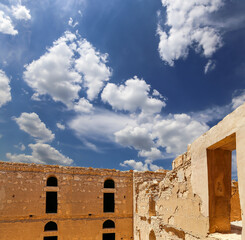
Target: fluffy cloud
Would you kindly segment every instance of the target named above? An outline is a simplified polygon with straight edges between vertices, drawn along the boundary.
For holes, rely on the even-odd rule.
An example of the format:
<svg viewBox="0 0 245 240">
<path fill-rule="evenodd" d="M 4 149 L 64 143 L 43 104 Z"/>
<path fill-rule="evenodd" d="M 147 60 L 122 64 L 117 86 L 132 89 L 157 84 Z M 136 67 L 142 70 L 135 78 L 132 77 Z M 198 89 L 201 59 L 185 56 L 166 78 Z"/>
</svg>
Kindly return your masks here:
<svg viewBox="0 0 245 240">
<path fill-rule="evenodd" d="M 67 165 L 71 165 L 73 162 L 73 160 L 61 154 L 59 151 L 47 144 L 41 143 L 37 143 L 35 144 L 31 144 L 27 145 L 32 149 L 32 155 L 19 154 L 19 155 L 9 153 L 5 154 L 9 161 L 14 162 L 34 163 L 41 164 L 48 164 Z"/>
<path fill-rule="evenodd" d="M 207 64 L 205 65 L 204 72 L 206 74 L 211 71 L 215 69 L 216 65 L 215 61 L 212 60 L 208 60 Z"/>
<path fill-rule="evenodd" d="M 62 123 L 57 123 L 56 126 L 61 130 L 65 130 L 65 125 L 61 124 Z"/>
<path fill-rule="evenodd" d="M 104 89 L 101 95 L 103 101 L 109 103 L 114 109 L 119 110 L 124 110 L 133 112 L 139 109 L 146 113 L 156 113 L 160 112 L 162 108 L 166 105 L 163 101 L 149 96 L 150 86 L 143 80 L 141 80 L 135 77 L 126 81 L 124 85 L 118 86 L 112 83 L 108 83 Z"/>
<path fill-rule="evenodd" d="M 90 103 L 89 102 L 87 99 L 83 98 L 81 98 L 78 102 L 74 104 L 74 110 L 77 112 L 84 113 L 88 113 L 92 112 L 93 108 L 93 105 Z"/>
<path fill-rule="evenodd" d="M 24 73 L 24 79 L 30 87 L 31 87 L 40 95 L 48 94 L 52 97 L 54 101 L 61 101 L 69 107 L 71 107 L 74 100 L 79 98 L 78 93 L 81 88 L 78 84 L 82 82 L 81 77 L 77 72 L 72 69 L 73 59 L 73 49 L 74 45 L 70 44 L 77 36 L 68 32 L 54 43 L 53 47 L 49 48 L 47 52 L 37 60 L 33 61 L 33 62 L 26 66 L 26 70 Z"/>
<path fill-rule="evenodd" d="M 25 6 L 19 5 L 15 5 L 17 6 L 12 6 L 12 9 L 13 15 L 16 19 L 21 20 L 27 20 L 31 19 L 30 10 L 28 10 Z"/>
<path fill-rule="evenodd" d="M 0 71 L 0 107 L 7 103 L 7 102 L 11 101 L 11 91 L 10 93 L 11 89 L 9 84 L 10 82 L 10 81 L 8 77 L 6 75 L 1 69 Z"/>
<path fill-rule="evenodd" d="M 152 118 L 146 123 L 139 124 L 139 118 L 131 125 L 129 124 L 124 128 L 116 132 L 115 133 L 115 141 L 123 146 L 132 147 L 139 151 L 138 155 L 152 161 L 158 159 L 164 158 L 161 152 L 157 147 L 166 148 L 166 152 L 172 156 L 179 154 L 186 151 L 187 145 L 193 141 L 199 136 L 208 130 L 210 128 L 203 122 L 197 120 L 189 115 L 185 114 L 179 114 L 171 115 L 171 114 L 165 117 L 158 115 L 156 117 Z"/>
<path fill-rule="evenodd" d="M 54 45 L 48 49 L 46 53 L 37 60 L 35 60 L 30 64 L 25 66 L 26 70 L 24 73 L 24 79 L 31 88 L 36 92 L 36 96 L 39 96 L 47 94 L 51 96 L 53 100 L 63 102 L 68 108 L 73 109 L 74 104 L 79 98 L 79 92 L 83 86 L 86 90 L 88 98 L 92 100 L 92 99 L 96 98 L 103 86 L 105 81 L 108 81 L 111 74 L 110 70 L 106 65 L 107 55 L 99 52 L 85 39 L 81 39 L 79 35 L 72 34 L 71 32 L 65 32 L 65 34 L 52 44 Z"/>
<path fill-rule="evenodd" d="M 120 166 L 124 167 L 128 167 L 134 169 L 132 170 L 141 171 L 149 171 L 149 168 L 151 171 L 155 171 L 162 168 L 160 168 L 160 167 L 156 165 L 151 163 L 152 162 L 148 162 L 142 163 L 144 162 L 138 161 L 138 162 L 134 160 L 126 160 L 122 163 L 120 163 Z"/>
<path fill-rule="evenodd" d="M 197 121 L 193 119 L 187 114 L 174 114 L 176 115 L 171 115 L 167 118 L 156 121 L 153 127 L 153 137 L 157 139 L 157 145 L 166 148 L 166 152 L 169 153 L 179 154 L 186 151 L 187 144 L 191 143 L 199 136 L 208 130 L 210 128 L 205 124 Z"/>
<path fill-rule="evenodd" d="M 100 140 L 110 141 L 114 142 L 115 138 L 114 137 L 114 133 L 122 129 L 127 125 L 131 125 L 131 126 L 135 125 L 135 120 L 131 118 L 127 115 L 120 114 L 112 112 L 102 109 L 95 109 L 93 114 L 83 115 L 78 115 L 68 123 L 69 126 L 75 133 L 80 139 L 88 138 L 89 139 L 97 140 L 102 141 Z"/>
<path fill-rule="evenodd" d="M 4 12 L 0 10 L 0 32 L 4 34 L 14 35 L 18 34 L 18 31 L 14 29 L 14 28 L 11 18 L 4 13 Z"/>
<path fill-rule="evenodd" d="M 153 146 L 150 150 L 150 151 L 141 150 L 139 153 L 140 158 L 141 157 L 145 157 L 147 159 L 152 161 L 155 160 L 163 158 L 163 156 L 160 150 L 154 147 Z"/>
<path fill-rule="evenodd" d="M 38 115 L 37 114 L 33 112 L 34 113 L 22 113 L 19 118 L 14 118 L 14 119 L 19 126 L 21 130 L 25 131 L 27 133 L 36 139 L 37 141 L 44 142 L 52 141 L 54 139 L 54 135 L 46 126 L 40 119 Z"/>
<path fill-rule="evenodd" d="M 137 127 L 128 126 L 123 129 L 115 133 L 115 137 L 116 141 L 117 142 L 124 146 L 131 146 L 138 150 L 142 150 L 150 151 L 154 144 L 149 133 L 148 129 L 141 127 L 135 126 Z"/>
<path fill-rule="evenodd" d="M 138 162 L 134 160 L 126 160 L 122 163 L 120 163 L 121 166 L 126 167 L 130 167 L 137 171 L 147 171 L 149 170 L 147 164 L 144 164 L 141 162 L 140 161 Z"/>
<path fill-rule="evenodd" d="M 168 32 L 163 30 L 159 25 L 157 30 L 160 40 L 158 48 L 160 56 L 163 60 L 171 66 L 173 66 L 175 60 L 187 57 L 188 53 L 190 47 L 195 47 L 196 51 L 203 51 L 204 56 L 209 57 L 219 48 L 222 46 L 221 36 L 216 28 L 207 24 L 208 16 L 219 9 L 223 5 L 222 0 L 203 0 L 199 1 L 195 0 L 178 0 L 174 1 L 170 0 L 162 0 L 162 5 L 166 8 L 167 16 L 166 24 L 169 28 Z"/>
<path fill-rule="evenodd" d="M 85 86 L 87 89 L 87 95 L 89 100 L 91 100 L 95 99 L 101 90 L 104 85 L 104 82 L 108 81 L 111 75 L 111 71 L 109 67 L 106 66 L 107 59 L 108 55 L 106 54 L 102 54 L 95 49 L 86 39 L 84 39 L 80 41 L 79 40 L 78 45 L 79 45 L 77 51 L 79 53 L 80 57 L 76 60 L 76 64 L 75 66 L 78 71 L 83 75 L 83 78 L 85 82 Z"/>
</svg>

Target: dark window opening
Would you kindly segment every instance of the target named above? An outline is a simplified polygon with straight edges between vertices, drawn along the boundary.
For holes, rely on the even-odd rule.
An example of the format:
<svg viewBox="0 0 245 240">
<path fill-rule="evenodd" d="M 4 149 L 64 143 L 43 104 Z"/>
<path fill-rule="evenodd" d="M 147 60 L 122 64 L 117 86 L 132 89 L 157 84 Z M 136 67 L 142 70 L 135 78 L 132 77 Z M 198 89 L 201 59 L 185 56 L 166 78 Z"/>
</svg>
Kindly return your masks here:
<svg viewBox="0 0 245 240">
<path fill-rule="evenodd" d="M 44 231 L 57 231 L 58 230 L 57 225 L 55 222 L 51 221 L 47 223 L 44 228 Z"/>
<path fill-rule="evenodd" d="M 113 180 L 111 179 L 109 179 L 105 181 L 104 184 L 104 188 L 115 188 L 115 184 Z"/>
<path fill-rule="evenodd" d="M 57 213 L 57 192 L 46 192 L 46 213 Z"/>
<path fill-rule="evenodd" d="M 48 236 L 43 238 L 45 239 L 43 240 L 58 240 L 58 237 L 56 236 Z"/>
<path fill-rule="evenodd" d="M 104 193 L 104 212 L 114 212 L 115 205 L 114 200 L 114 193 Z"/>
<path fill-rule="evenodd" d="M 108 228 L 115 228 L 115 223 L 111 220 L 106 220 L 103 224 L 103 229 Z"/>
<path fill-rule="evenodd" d="M 56 186 L 54 187 L 58 186 L 58 182 L 56 177 L 49 177 L 47 180 L 47 186 Z"/>
<path fill-rule="evenodd" d="M 115 240 L 115 233 L 104 233 L 103 236 L 103 240 Z"/>
</svg>

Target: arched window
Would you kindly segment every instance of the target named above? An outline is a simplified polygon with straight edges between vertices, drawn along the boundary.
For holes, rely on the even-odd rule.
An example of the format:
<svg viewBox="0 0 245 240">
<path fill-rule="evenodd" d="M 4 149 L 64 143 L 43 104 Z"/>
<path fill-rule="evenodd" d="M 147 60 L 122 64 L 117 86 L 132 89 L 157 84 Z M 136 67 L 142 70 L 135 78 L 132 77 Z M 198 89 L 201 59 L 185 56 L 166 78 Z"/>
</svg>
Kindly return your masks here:
<svg viewBox="0 0 245 240">
<path fill-rule="evenodd" d="M 104 188 L 115 188 L 115 185 L 113 180 L 111 179 L 107 179 L 104 183 Z"/>
<path fill-rule="evenodd" d="M 56 177 L 49 177 L 47 180 L 47 186 L 56 186 L 54 187 L 58 186 L 58 182 Z"/>
<path fill-rule="evenodd" d="M 115 228 L 115 223 L 111 220 L 106 220 L 103 224 L 103 229 L 110 228 Z"/>
<path fill-rule="evenodd" d="M 57 231 L 58 230 L 57 225 L 55 222 L 51 221 L 47 223 L 44 228 L 44 231 Z"/>
</svg>

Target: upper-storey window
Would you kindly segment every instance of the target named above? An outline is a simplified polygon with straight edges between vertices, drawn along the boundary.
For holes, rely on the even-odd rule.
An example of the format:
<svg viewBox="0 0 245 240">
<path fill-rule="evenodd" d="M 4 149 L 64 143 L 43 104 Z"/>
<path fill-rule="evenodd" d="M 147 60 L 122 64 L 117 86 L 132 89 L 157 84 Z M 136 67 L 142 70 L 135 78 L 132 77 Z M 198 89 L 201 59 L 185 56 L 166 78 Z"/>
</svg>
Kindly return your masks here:
<svg viewBox="0 0 245 240">
<path fill-rule="evenodd" d="M 53 177 L 49 177 L 47 180 L 47 186 L 56 186 L 54 187 L 58 186 L 58 183 L 57 178 L 52 176 Z"/>
<path fill-rule="evenodd" d="M 111 179 L 107 179 L 104 183 L 104 188 L 115 188 L 115 184 L 113 180 Z"/>
<path fill-rule="evenodd" d="M 57 213 L 58 202 L 57 201 L 57 192 L 46 192 L 46 213 Z"/>
</svg>

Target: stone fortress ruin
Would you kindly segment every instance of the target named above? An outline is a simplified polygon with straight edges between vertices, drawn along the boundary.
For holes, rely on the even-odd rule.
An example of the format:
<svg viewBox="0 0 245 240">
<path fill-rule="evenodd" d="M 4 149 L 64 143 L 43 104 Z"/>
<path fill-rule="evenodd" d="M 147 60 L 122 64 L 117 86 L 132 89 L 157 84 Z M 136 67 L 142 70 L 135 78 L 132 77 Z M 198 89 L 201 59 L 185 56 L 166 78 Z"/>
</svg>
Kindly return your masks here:
<svg viewBox="0 0 245 240">
<path fill-rule="evenodd" d="M 242 230 L 245 226 L 244 212 L 245 208 L 245 104 L 243 104 L 219 123 L 189 145 L 186 153 L 177 157 L 172 163 L 173 167 L 172 171 L 164 170 L 153 172 L 141 172 L 73 167 L 50 166 L 4 162 L 0 162 L 0 240 L 134 240 L 188 240 L 205 239 L 209 240 L 226 239 L 240 239 L 245 240 L 245 233 L 241 235 Z M 231 182 L 231 172 L 232 153 L 236 149 L 237 162 L 238 182 Z M 242 226 L 232 222 L 242 220 Z"/>
</svg>

